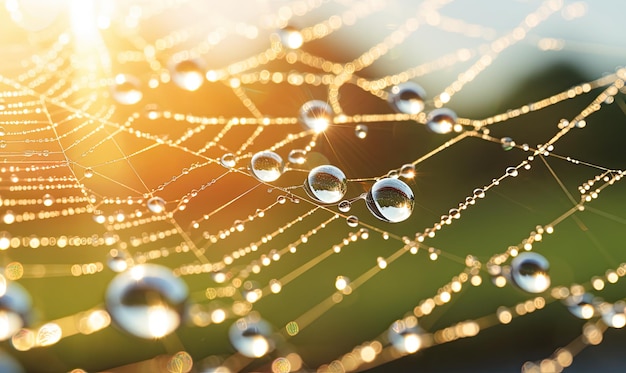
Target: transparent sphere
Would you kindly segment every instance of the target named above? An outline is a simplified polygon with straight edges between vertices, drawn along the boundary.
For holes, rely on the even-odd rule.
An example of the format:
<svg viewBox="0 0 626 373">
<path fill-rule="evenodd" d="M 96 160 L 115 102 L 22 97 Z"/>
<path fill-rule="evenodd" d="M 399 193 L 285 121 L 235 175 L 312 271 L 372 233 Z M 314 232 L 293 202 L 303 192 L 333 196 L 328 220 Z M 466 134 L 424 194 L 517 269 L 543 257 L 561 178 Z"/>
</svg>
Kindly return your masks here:
<svg viewBox="0 0 626 373">
<path fill-rule="evenodd" d="M 288 161 L 291 163 L 301 165 L 305 163 L 306 161 L 306 151 L 302 149 L 295 149 L 291 150 L 288 156 Z"/>
<path fill-rule="evenodd" d="M 359 219 L 358 217 L 354 215 L 351 215 L 346 218 L 346 224 L 350 227 L 357 227 L 359 224 Z"/>
<path fill-rule="evenodd" d="M 113 271 L 118 273 L 123 272 L 128 268 L 129 263 L 129 259 L 127 254 L 123 251 L 113 248 L 115 249 L 111 249 L 107 255 L 107 265 L 109 269 Z"/>
<path fill-rule="evenodd" d="M 140 338 L 151 339 L 164 337 L 178 328 L 184 315 L 188 293 L 187 285 L 179 278 L 175 276 L 169 268 L 153 264 L 141 264 L 117 275 L 109 284 L 106 291 L 105 300 L 106 307 L 114 323 L 125 331 Z"/>
<path fill-rule="evenodd" d="M 418 84 L 411 82 L 405 82 L 393 87 L 388 97 L 389 104 L 398 112 L 406 114 L 419 114 L 424 108 L 424 102 L 426 95 L 425 90 Z"/>
<path fill-rule="evenodd" d="M 333 120 L 333 111 L 329 104 L 324 101 L 318 100 L 313 100 L 305 103 L 300 109 L 298 118 L 301 124 L 307 129 L 311 129 L 318 133 L 326 130 Z"/>
<path fill-rule="evenodd" d="M 236 158 L 234 154 L 230 153 L 225 153 L 220 159 L 220 164 L 225 167 L 230 168 L 232 168 L 236 166 Z"/>
<path fill-rule="evenodd" d="M 427 119 L 427 128 L 431 131 L 435 133 L 442 134 L 446 134 L 451 132 L 457 120 L 457 116 L 455 112 L 449 109 L 445 108 L 440 108 L 432 111 L 428 114 Z"/>
<path fill-rule="evenodd" d="M 623 328 L 626 324 L 626 314 L 625 310 L 626 304 L 624 301 L 618 301 L 613 304 L 605 302 L 601 303 L 598 308 L 601 314 L 602 319 L 607 326 L 614 328 Z"/>
<path fill-rule="evenodd" d="M 173 82 L 179 87 L 188 91 L 196 91 L 204 83 L 205 75 L 203 64 L 199 61 L 191 59 L 192 60 L 185 60 L 172 64 L 170 68 Z"/>
<path fill-rule="evenodd" d="M 508 151 L 514 148 L 516 145 L 515 141 L 512 138 L 508 137 L 504 137 L 500 140 L 503 150 Z"/>
<path fill-rule="evenodd" d="M 314 168 L 310 171 L 304 183 L 304 189 L 310 197 L 320 202 L 328 204 L 335 203 L 341 200 L 347 191 L 347 180 L 345 174 L 337 167 L 330 165 L 323 165 Z"/>
<path fill-rule="evenodd" d="M 511 279 L 516 286 L 525 291 L 531 293 L 541 293 L 548 289 L 550 285 L 550 278 L 547 272 L 549 268 L 549 263 L 545 257 L 537 253 L 531 252 L 525 252 L 520 254 L 511 261 Z"/>
<path fill-rule="evenodd" d="M 295 28 L 291 26 L 287 26 L 286 28 L 280 29 L 278 33 L 280 40 L 281 44 L 285 47 L 291 49 L 297 49 L 301 47 L 303 43 L 303 37 L 301 33 Z"/>
<path fill-rule="evenodd" d="M 422 344 L 421 335 L 423 332 L 417 325 L 417 320 L 413 323 L 403 320 L 397 320 L 389 327 L 387 336 L 393 347 L 401 353 L 415 353 L 421 348 Z"/>
<path fill-rule="evenodd" d="M 282 174 L 284 170 L 284 163 L 282 158 L 274 152 L 270 151 L 262 151 L 253 155 L 251 162 L 251 170 L 254 176 L 261 181 L 266 182 L 272 182 L 278 179 Z"/>
<path fill-rule="evenodd" d="M 254 358 L 262 357 L 274 348 L 274 344 L 271 338 L 272 329 L 269 323 L 262 319 L 257 314 L 251 314 L 246 317 L 238 319 L 229 329 L 229 338 L 231 343 L 239 353 L 245 356 Z"/>
<path fill-rule="evenodd" d="M 338 210 L 342 212 L 349 212 L 351 209 L 351 202 L 347 200 L 342 200 L 344 201 L 339 202 L 338 206 Z"/>
<path fill-rule="evenodd" d="M 383 221 L 395 223 L 403 221 L 410 217 L 413 211 L 414 203 L 414 195 L 410 187 L 400 179 L 386 178 L 376 181 L 365 197 L 367 207 L 374 216 Z"/>
<path fill-rule="evenodd" d="M 355 136 L 360 139 L 364 139 L 367 137 L 368 133 L 368 126 L 363 124 L 359 124 L 355 126 Z"/>
<path fill-rule="evenodd" d="M 31 304 L 31 299 L 26 289 L 19 284 L 15 282 L 8 281 L 4 287 L 2 287 L 3 293 L 0 297 L 0 341 L 4 341 L 11 337 L 30 322 Z"/>
<path fill-rule="evenodd" d="M 136 77 L 126 74 L 118 74 L 115 79 L 114 83 L 111 88 L 112 98 L 119 103 L 125 105 L 131 105 L 135 104 L 141 100 L 144 95 L 140 89 L 140 82 Z"/>
<path fill-rule="evenodd" d="M 148 209 L 152 212 L 156 214 L 162 213 L 165 209 L 165 201 L 162 197 L 155 196 L 147 200 L 146 205 Z"/>
<path fill-rule="evenodd" d="M 567 308 L 569 312 L 578 318 L 583 319 L 590 319 L 598 315 L 598 310 L 596 304 L 595 298 L 592 294 L 588 293 L 584 293 L 579 295 L 571 295 L 564 299 L 563 302 Z"/>
</svg>

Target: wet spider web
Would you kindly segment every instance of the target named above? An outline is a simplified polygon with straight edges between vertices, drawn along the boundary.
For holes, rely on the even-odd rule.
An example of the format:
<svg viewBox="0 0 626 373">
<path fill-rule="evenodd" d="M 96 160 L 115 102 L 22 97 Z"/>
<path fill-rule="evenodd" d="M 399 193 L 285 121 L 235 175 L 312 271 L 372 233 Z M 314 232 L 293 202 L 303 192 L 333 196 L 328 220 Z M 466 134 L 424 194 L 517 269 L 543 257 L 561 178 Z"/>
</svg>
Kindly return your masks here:
<svg viewBox="0 0 626 373">
<path fill-rule="evenodd" d="M 344 1 L 255 2 L 248 8 L 211 6 L 192 0 L 120 3 L 63 1 L 35 17 L 29 2 L 4 1 L 2 37 L 6 58 L 0 71 L 0 204 L 3 223 L 0 234 L 5 283 L 20 283 L 32 299 L 31 321 L 6 337 L 2 348 L 29 371 L 135 371 L 142 368 L 168 372 L 303 371 L 359 371 L 409 360 L 414 368 L 444 347 L 482 338 L 494 330 L 508 330 L 527 320 L 558 325 L 546 333 L 554 341 L 540 351 L 515 351 L 508 361 L 525 372 L 556 371 L 575 365 L 578 355 L 624 324 L 624 292 L 618 287 L 626 269 L 620 249 L 623 238 L 623 152 L 619 152 L 624 120 L 623 69 L 590 78 L 562 64 L 512 94 L 509 78 L 522 62 L 539 65 L 580 46 L 560 35 L 559 26 L 583 21 L 594 7 L 581 2 L 533 1 L 510 4 L 511 24 L 477 18 L 456 2 Z M 140 339 L 110 318 L 116 311 L 105 304 L 105 292 L 112 278 L 147 263 L 165 267 L 190 290 L 181 325 L 172 333 L 149 330 L 153 338 Z M 415 198 L 410 217 L 395 224 L 371 213 L 365 198 L 378 180 L 395 179 L 410 188 Z M 311 168 L 331 164 L 347 176 L 347 191 L 340 201 L 324 203 L 303 186 Z M 409 113 L 393 109 L 394 87 L 403 87 L 409 81 L 425 87 L 424 109 Z M 321 132 L 303 125 L 299 110 L 314 99 L 328 105 L 328 128 Z M 275 179 L 265 179 L 250 166 L 257 152 L 277 153 L 286 164 Z M 249 329 L 240 346 L 228 333 L 241 322 L 252 325 L 262 344 L 251 343 Z M 457 116 L 447 127 L 432 126 L 432 111 L 451 108 Z M 527 252 L 541 254 L 549 263 L 548 275 L 535 260 L 529 267 L 512 263 Z M 511 273 L 530 270 L 530 288 Z M 456 369 L 439 361 L 429 369 Z M 574 75 L 552 80 L 567 69 Z"/>
</svg>

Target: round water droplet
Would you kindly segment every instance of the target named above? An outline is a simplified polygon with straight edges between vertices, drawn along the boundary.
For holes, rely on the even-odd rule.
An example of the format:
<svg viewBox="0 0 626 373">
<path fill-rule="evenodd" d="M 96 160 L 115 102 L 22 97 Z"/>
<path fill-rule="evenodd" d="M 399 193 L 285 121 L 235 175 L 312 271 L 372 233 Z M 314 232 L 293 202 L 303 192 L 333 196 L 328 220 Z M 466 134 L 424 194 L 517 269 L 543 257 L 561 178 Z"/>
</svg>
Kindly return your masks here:
<svg viewBox="0 0 626 373">
<path fill-rule="evenodd" d="M 368 133 L 368 126 L 363 124 L 357 124 L 355 128 L 355 136 L 360 139 L 364 139 L 367 137 Z"/>
<path fill-rule="evenodd" d="M 107 255 L 107 264 L 108 268 L 115 272 L 120 273 L 124 271 L 128 268 L 129 263 L 129 259 L 127 254 L 123 251 L 116 249 L 111 249 Z"/>
<path fill-rule="evenodd" d="M 347 191 L 347 180 L 345 174 L 337 167 L 330 165 L 323 165 L 314 168 L 310 171 L 307 178 L 304 183 L 304 189 L 310 197 L 320 202 L 328 204 L 335 203 L 341 200 Z"/>
<path fill-rule="evenodd" d="M 125 105 L 131 105 L 135 104 L 141 100 L 143 96 L 143 94 L 140 89 L 140 82 L 136 77 L 126 74 L 118 74 L 115 78 L 114 84 L 112 85 L 111 90 L 113 99 L 119 103 Z"/>
<path fill-rule="evenodd" d="M 400 176 L 401 176 L 406 179 L 410 179 L 414 178 L 416 173 L 415 166 L 412 164 L 406 164 L 401 167 L 400 172 Z"/>
<path fill-rule="evenodd" d="M 353 227 L 357 227 L 359 224 L 359 219 L 357 216 L 351 215 L 346 218 L 346 222 L 348 226 Z"/>
<path fill-rule="evenodd" d="M 220 158 L 220 162 L 222 166 L 229 168 L 232 168 L 236 166 L 236 158 L 234 154 L 230 153 L 226 153 Z"/>
<path fill-rule="evenodd" d="M 89 168 L 85 168 L 84 173 L 84 177 L 88 179 L 93 177 L 94 173 L 92 168 L 88 167 Z"/>
<path fill-rule="evenodd" d="M 145 117 L 151 120 L 154 120 L 159 118 L 161 114 L 160 113 L 159 106 L 156 104 L 149 104 L 144 107 L 144 113 Z"/>
<path fill-rule="evenodd" d="M 457 116 L 455 112 L 447 108 L 440 108 L 434 110 L 429 113 L 427 119 L 427 128 L 431 131 L 435 133 L 442 134 L 446 134 L 452 131 L 457 120 Z"/>
<path fill-rule="evenodd" d="M 117 275 L 110 283 L 106 291 L 105 301 L 106 307 L 116 325 L 127 332 L 140 338 L 151 339 L 164 337 L 178 328 L 184 315 L 188 293 L 186 284 L 178 277 L 174 276 L 170 269 L 159 265 L 151 264 L 142 264 Z"/>
<path fill-rule="evenodd" d="M 500 140 L 503 150 L 508 151 L 514 148 L 516 145 L 515 141 L 512 138 L 508 137 L 504 137 Z"/>
<path fill-rule="evenodd" d="M 2 294 L 0 297 L 0 341 L 4 341 L 11 337 L 30 322 L 31 312 L 31 299 L 26 289 L 16 282 L 6 281 L 2 289 Z"/>
<path fill-rule="evenodd" d="M 545 257 L 537 253 L 531 252 L 524 252 L 513 259 L 511 263 L 511 278 L 514 284 L 524 291 L 531 293 L 540 293 L 545 291 L 550 285 L 550 278 L 548 274 L 549 263 Z"/>
<path fill-rule="evenodd" d="M 301 33 L 295 28 L 291 26 L 287 26 L 286 28 L 280 29 L 278 33 L 280 40 L 281 44 L 285 47 L 289 49 L 297 49 L 301 47 L 303 43 L 303 37 Z"/>
<path fill-rule="evenodd" d="M 306 151 L 301 149 L 295 149 L 291 150 L 288 156 L 288 161 L 291 163 L 301 165 L 305 163 L 306 161 Z"/>
<path fill-rule="evenodd" d="M 333 120 L 333 111 L 329 104 L 320 100 L 313 100 L 305 103 L 300 109 L 298 119 L 305 129 L 311 129 L 318 133 L 326 130 Z"/>
<path fill-rule="evenodd" d="M 398 320 L 390 326 L 388 333 L 388 338 L 394 348 L 402 353 L 415 353 L 421 348 L 422 344 L 421 336 L 423 332 L 417 325 L 416 321 L 414 325 L 403 320 Z"/>
<path fill-rule="evenodd" d="M 0 140 L 0 149 L 2 149 L 6 148 L 7 144 L 5 140 Z"/>
<path fill-rule="evenodd" d="M 388 222 L 394 223 L 403 221 L 409 218 L 412 213 L 414 204 L 414 195 L 410 187 L 405 183 L 398 179 L 385 178 L 377 181 L 368 192 L 366 196 L 366 204 L 371 213 L 379 219 Z"/>
<path fill-rule="evenodd" d="M 426 95 L 425 90 L 417 84 L 412 82 L 405 82 L 393 87 L 388 97 L 389 104 L 398 112 L 408 114 L 419 114 L 424 108 L 424 102 Z"/>
<path fill-rule="evenodd" d="M 519 176 L 518 175 L 518 171 L 516 167 L 507 167 L 505 171 L 506 175 L 513 177 Z"/>
<path fill-rule="evenodd" d="M 614 328 L 623 328 L 626 324 L 626 315 L 625 310 L 626 304 L 622 301 L 618 301 L 613 304 L 605 302 L 602 302 L 598 307 L 599 310 L 602 316 L 602 319 L 607 326 Z"/>
<path fill-rule="evenodd" d="M 346 200 L 342 200 L 338 205 L 338 207 L 339 211 L 344 212 L 349 212 L 351 209 L 351 202 Z"/>
<path fill-rule="evenodd" d="M 270 151 L 262 151 L 255 154 L 254 155 L 251 160 L 251 170 L 254 176 L 261 181 L 266 182 L 272 182 L 278 179 L 282 174 L 284 170 L 284 164 L 282 158 L 274 152 Z"/>
<path fill-rule="evenodd" d="M 485 193 L 483 189 L 481 188 L 476 188 L 475 190 L 474 188 L 473 194 L 474 198 L 483 198 L 485 197 Z"/>
<path fill-rule="evenodd" d="M 165 201 L 162 197 L 154 196 L 147 200 L 146 205 L 149 210 L 154 213 L 157 214 L 161 213 L 165 211 Z"/>
<path fill-rule="evenodd" d="M 590 319 L 598 315 L 598 310 L 596 304 L 595 298 L 592 294 L 588 293 L 584 293 L 579 295 L 571 295 L 564 299 L 563 302 L 566 306 L 569 311 L 575 316 L 581 319 Z"/>
<path fill-rule="evenodd" d="M 15 215 L 11 210 L 7 210 L 3 216 L 3 222 L 6 224 L 10 224 L 14 223 L 16 219 Z"/>
<path fill-rule="evenodd" d="M 170 68 L 173 82 L 179 87 L 188 91 L 196 91 L 203 84 L 205 77 L 203 63 L 200 61 L 191 59 L 193 60 L 184 60 L 177 63 L 173 63 Z"/>
<path fill-rule="evenodd" d="M 42 202 L 44 206 L 48 207 L 53 205 L 55 200 L 54 199 L 50 194 L 45 194 L 42 199 Z"/>
<path fill-rule="evenodd" d="M 4 137 L 6 135 L 6 131 L 4 127 L 0 126 L 0 137 Z"/>
<path fill-rule="evenodd" d="M 269 323 L 259 317 L 255 314 L 251 314 L 244 318 L 239 319 L 229 328 L 229 338 L 231 343 L 239 353 L 245 356 L 253 358 L 258 358 L 263 356 L 274 349 L 274 343 L 271 338 L 272 329 Z"/>
</svg>

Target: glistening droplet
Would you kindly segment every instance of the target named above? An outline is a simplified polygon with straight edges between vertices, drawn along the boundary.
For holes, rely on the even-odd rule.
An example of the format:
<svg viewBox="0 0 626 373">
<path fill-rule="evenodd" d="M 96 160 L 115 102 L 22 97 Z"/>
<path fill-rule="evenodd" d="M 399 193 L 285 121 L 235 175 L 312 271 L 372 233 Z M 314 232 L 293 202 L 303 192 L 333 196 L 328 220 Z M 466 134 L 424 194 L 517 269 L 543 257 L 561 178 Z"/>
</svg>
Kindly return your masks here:
<svg viewBox="0 0 626 373">
<path fill-rule="evenodd" d="M 337 167 L 330 165 L 323 165 L 314 168 L 310 171 L 304 183 L 304 188 L 308 195 L 318 201 L 326 204 L 335 203 L 341 200 L 347 191 L 347 180 L 345 174 Z"/>
<path fill-rule="evenodd" d="M 136 77 L 126 74 L 118 74 L 115 78 L 114 83 L 111 88 L 112 98 L 119 103 L 125 105 L 131 105 L 135 104 L 141 100 L 144 95 L 140 89 L 140 82 Z"/>
<path fill-rule="evenodd" d="M 205 77 L 203 63 L 198 60 L 191 59 L 189 60 L 184 60 L 173 64 L 170 68 L 173 82 L 179 87 L 188 91 L 196 91 L 203 84 Z"/>
<path fill-rule="evenodd" d="M 545 257 L 537 253 L 531 252 L 525 252 L 520 254 L 511 261 L 511 278 L 514 284 L 524 291 L 531 293 L 541 293 L 548 289 L 550 285 L 550 278 L 548 274 L 549 263 Z"/>
<path fill-rule="evenodd" d="M 271 337 L 272 329 L 269 323 L 255 314 L 251 314 L 246 317 L 237 320 L 229 329 L 229 338 L 232 344 L 238 352 L 247 357 L 254 358 L 258 358 L 263 356 L 274 349 L 274 343 Z"/>
<path fill-rule="evenodd" d="M 324 101 L 318 100 L 313 100 L 305 103 L 300 109 L 298 118 L 300 122 L 306 129 L 310 129 L 318 133 L 326 130 L 333 120 L 333 111 L 329 104 Z"/>
<path fill-rule="evenodd" d="M 442 134 L 446 134 L 452 131 L 457 120 L 457 116 L 455 112 L 447 108 L 440 108 L 432 111 L 428 114 L 426 121 L 427 128 L 431 131 L 435 133 Z"/>
<path fill-rule="evenodd" d="M 426 95 L 425 90 L 419 85 L 413 82 L 405 82 L 393 87 L 388 97 L 389 104 L 398 112 L 408 114 L 419 114 L 424 108 L 424 102 Z"/>
<path fill-rule="evenodd" d="M 388 222 L 394 223 L 403 221 L 409 218 L 413 212 L 414 202 L 414 195 L 410 187 L 405 183 L 398 179 L 386 178 L 377 181 L 368 192 L 366 196 L 366 204 L 371 213 L 379 219 Z"/>
<path fill-rule="evenodd" d="M 266 182 L 272 182 L 278 179 L 282 174 L 284 170 L 284 164 L 282 158 L 277 153 L 270 151 L 262 151 L 253 155 L 251 162 L 251 170 L 254 176 L 261 181 Z"/>
</svg>

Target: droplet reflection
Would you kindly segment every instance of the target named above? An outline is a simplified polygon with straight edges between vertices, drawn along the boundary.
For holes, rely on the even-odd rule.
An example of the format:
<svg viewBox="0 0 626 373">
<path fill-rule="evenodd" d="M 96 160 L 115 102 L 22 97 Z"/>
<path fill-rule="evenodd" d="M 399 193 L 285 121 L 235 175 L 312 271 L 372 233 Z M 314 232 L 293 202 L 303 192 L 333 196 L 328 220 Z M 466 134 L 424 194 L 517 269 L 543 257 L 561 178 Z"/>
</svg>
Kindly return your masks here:
<svg viewBox="0 0 626 373">
<path fill-rule="evenodd" d="M 251 160 L 251 170 L 254 176 L 261 181 L 266 182 L 272 182 L 277 180 L 282 174 L 284 170 L 284 163 L 281 157 L 274 152 L 268 151 L 262 151 L 255 154 L 254 155 Z"/>
<path fill-rule="evenodd" d="M 314 168 L 310 171 L 307 178 L 304 183 L 304 188 L 309 196 L 320 202 L 329 204 L 331 203 L 335 203 L 341 200 L 347 191 L 347 180 L 345 174 L 337 167 L 330 165 L 323 165 Z"/>
<path fill-rule="evenodd" d="M 545 291 L 550 285 L 550 278 L 547 272 L 549 268 L 549 263 L 545 257 L 537 253 L 531 252 L 525 252 L 513 259 L 511 263 L 511 278 L 514 284 L 524 291 L 532 293 L 540 293 Z"/>
<path fill-rule="evenodd" d="M 255 314 L 251 314 L 246 317 L 237 320 L 229 329 L 229 337 L 232 344 L 242 355 L 253 358 L 257 358 L 265 355 L 274 348 L 271 338 L 272 329 L 270 325 Z"/>
<path fill-rule="evenodd" d="M 414 202 L 414 195 L 410 187 L 405 183 L 398 179 L 387 178 L 376 181 L 365 197 L 367 207 L 373 215 L 383 221 L 395 223 L 403 221 L 409 218 L 413 212 Z"/>
</svg>

